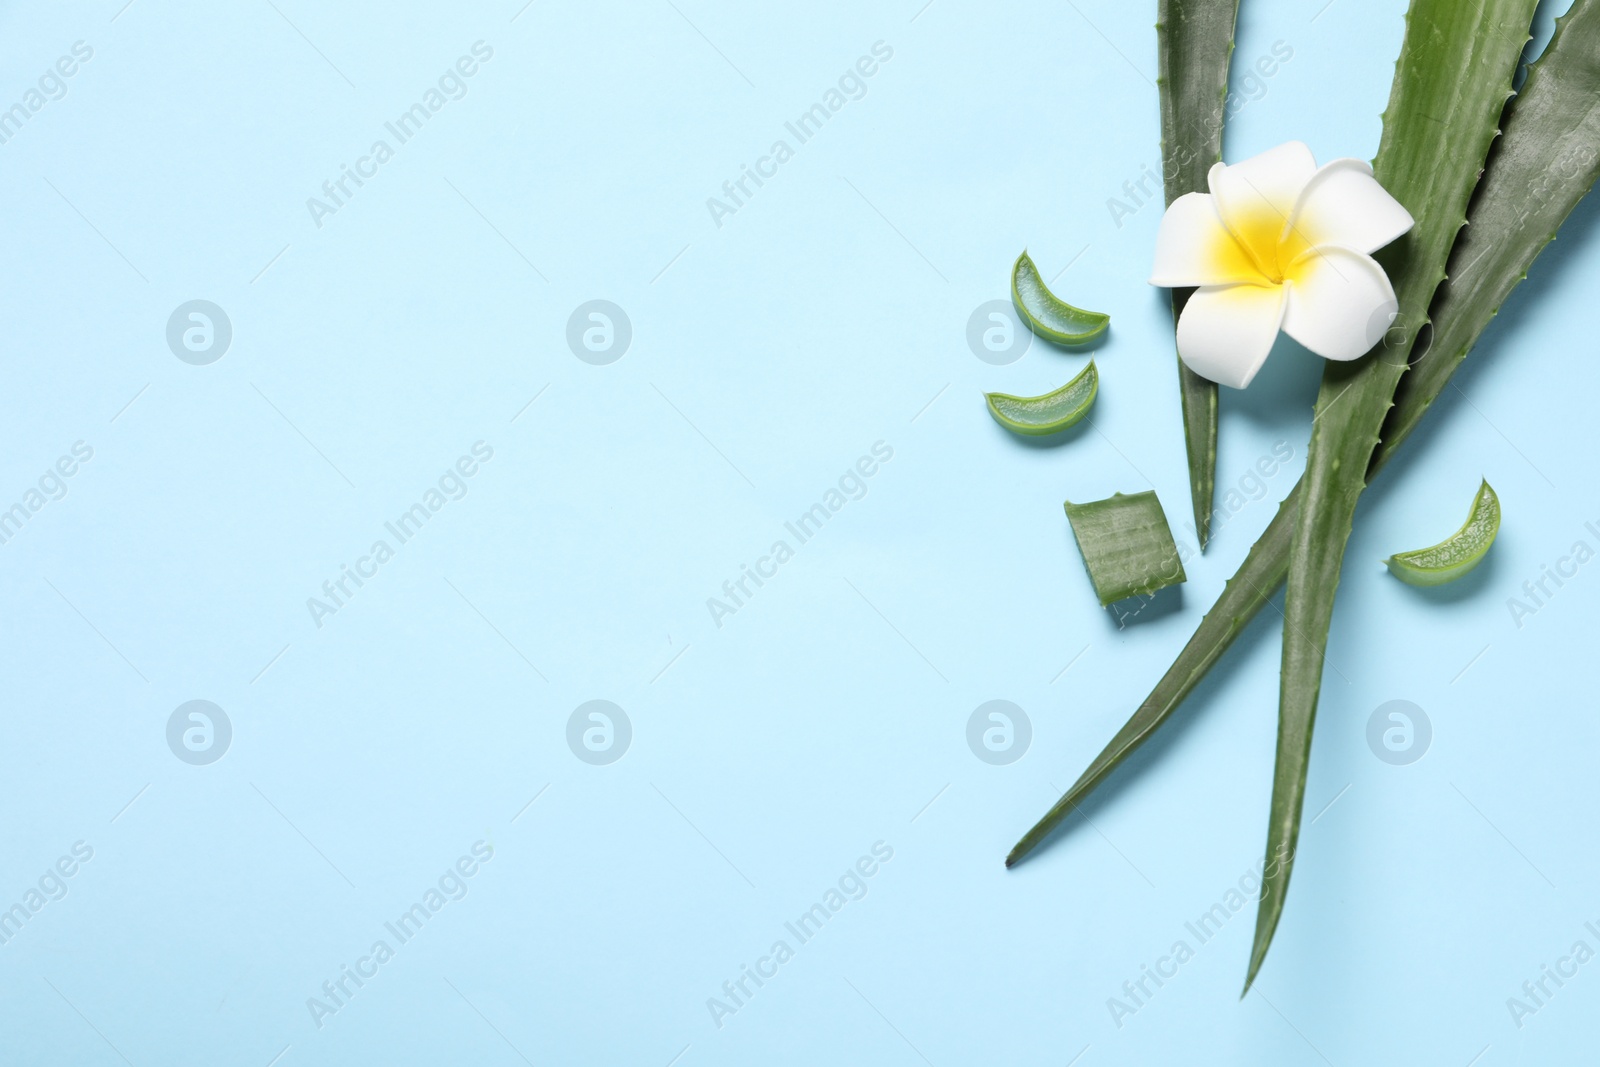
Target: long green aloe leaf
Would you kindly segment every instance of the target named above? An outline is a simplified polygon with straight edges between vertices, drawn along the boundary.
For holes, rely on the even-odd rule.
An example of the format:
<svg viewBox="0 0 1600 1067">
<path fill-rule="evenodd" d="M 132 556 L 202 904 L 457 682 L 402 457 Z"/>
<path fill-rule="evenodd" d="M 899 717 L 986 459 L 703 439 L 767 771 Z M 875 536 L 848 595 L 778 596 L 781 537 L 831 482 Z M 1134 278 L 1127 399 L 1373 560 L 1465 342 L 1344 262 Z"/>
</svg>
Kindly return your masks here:
<svg viewBox="0 0 1600 1067">
<path fill-rule="evenodd" d="M 1423 327 L 1490 149 L 1527 39 L 1537 0 L 1484 0 L 1479 7 L 1456 0 L 1412 0 L 1379 148 L 1373 164 L 1374 176 L 1417 219 L 1413 230 L 1378 255 L 1394 281 L 1400 310 L 1381 344 L 1360 361 L 1327 364 L 1317 400 L 1287 582 L 1280 692 L 1278 749 L 1268 829 L 1267 856 L 1282 860 L 1265 872 L 1245 990 L 1258 973 L 1282 913 L 1293 866 L 1328 635 L 1346 545 L 1374 450 L 1417 332 Z"/>
<path fill-rule="evenodd" d="M 1577 0 L 1511 105 L 1469 213 L 1469 225 L 1461 234 L 1451 255 L 1449 278 L 1434 302 L 1432 342 L 1404 376 L 1368 478 L 1384 466 L 1429 410 L 1500 307 L 1569 214 L 1600 176 L 1600 80 L 1600 0 Z M 1006 863 L 1012 866 L 1036 847 L 1117 767 L 1169 718 L 1285 579 L 1301 487 L 1296 486 L 1178 657 L 1134 715 L 1050 811 L 1013 849 Z"/>
<path fill-rule="evenodd" d="M 1208 169 L 1221 160 L 1227 84 L 1239 0 L 1158 0 L 1158 81 L 1160 101 L 1165 198 L 1168 204 L 1186 193 L 1206 191 Z M 1210 535 L 1216 456 L 1218 387 L 1179 361 L 1180 391 L 1196 534 L 1203 552 Z M 1172 307 L 1175 322 L 1193 290 L 1173 290 Z"/>
<path fill-rule="evenodd" d="M 1433 332 L 1425 355 L 1416 359 L 1395 393 L 1396 404 L 1384 429 L 1380 463 L 1414 430 L 1540 252 L 1556 237 L 1557 231 L 1600 175 L 1600 1 L 1575 0 L 1568 13 L 1557 21 L 1555 36 L 1535 63 L 1510 108 L 1469 214 L 1469 222 L 1452 253 L 1449 281 L 1442 287 L 1432 312 Z"/>
</svg>

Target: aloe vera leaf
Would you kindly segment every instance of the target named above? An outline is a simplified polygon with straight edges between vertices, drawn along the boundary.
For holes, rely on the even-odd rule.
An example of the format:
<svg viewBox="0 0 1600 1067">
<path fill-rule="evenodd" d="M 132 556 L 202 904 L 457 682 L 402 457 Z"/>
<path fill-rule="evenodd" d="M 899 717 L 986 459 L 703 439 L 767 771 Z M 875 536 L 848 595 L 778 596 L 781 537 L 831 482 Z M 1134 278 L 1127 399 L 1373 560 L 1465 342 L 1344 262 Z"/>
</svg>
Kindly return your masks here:
<svg viewBox="0 0 1600 1067">
<path fill-rule="evenodd" d="M 1059 389 L 1038 397 L 1019 397 L 1002 393 L 985 393 L 989 412 L 1001 425 L 1016 433 L 1031 436 L 1045 436 L 1067 429 L 1081 421 L 1093 405 L 1098 389 L 1098 373 L 1092 360 L 1085 370 Z"/>
<path fill-rule="evenodd" d="M 1600 177 L 1600 109 L 1590 106 L 1600 90 L 1600 0 L 1576 0 L 1509 108 L 1502 137 L 1494 147 L 1463 230 L 1451 255 L 1449 279 L 1440 289 L 1432 310 L 1433 342 L 1403 378 L 1368 479 L 1386 465 L 1440 395 L 1485 328 L 1563 222 Z M 1107 776 L 1165 723 L 1285 579 L 1301 486 L 1297 484 L 1170 668 L 1120 731 L 1055 805 L 1015 846 L 1005 862 L 1011 867 L 1040 844 Z"/>
<path fill-rule="evenodd" d="M 1239 0 L 1157 0 L 1158 83 L 1161 113 L 1164 190 L 1167 205 L 1186 193 L 1206 191 L 1209 168 L 1221 160 L 1227 85 Z M 1209 542 L 1216 462 L 1218 386 L 1177 361 L 1195 529 L 1202 552 Z M 1172 315 L 1175 323 L 1193 289 L 1172 291 Z"/>
<path fill-rule="evenodd" d="M 1064 507 L 1101 607 L 1135 595 L 1149 595 L 1165 587 L 1187 581 L 1181 559 L 1159 500 L 1153 491 L 1127 495 L 1118 493 L 1107 499 L 1081 504 L 1066 502 Z"/>
<path fill-rule="evenodd" d="M 1059 800 L 1014 846 L 1004 862 L 1008 868 L 1016 865 L 1048 837 L 1102 781 L 1165 722 L 1234 641 L 1283 580 L 1287 570 L 1288 550 L 1299 493 L 1293 491 L 1280 506 L 1276 515 L 1178 657 L 1130 719 Z"/>
<path fill-rule="evenodd" d="M 1417 357 L 1395 393 L 1396 404 L 1382 432 L 1384 444 L 1375 464 L 1379 467 L 1413 431 L 1541 251 L 1600 176 L 1600 109 L 1594 106 L 1600 91 L 1600 2 L 1577 0 L 1556 23 L 1555 33 L 1542 56 L 1530 66 L 1527 78 L 1508 109 L 1501 134 L 1475 195 L 1469 219 L 1452 252 L 1448 281 L 1441 288 L 1432 310 L 1433 332 L 1425 353 Z"/>
<path fill-rule="evenodd" d="M 1211 529 L 1216 464 L 1219 388 L 1217 384 L 1197 374 L 1179 360 L 1180 402 L 1183 415 L 1184 436 L 1190 476 L 1191 500 L 1197 538 L 1202 553 L 1208 545 Z M 1176 321 L 1192 291 L 1174 291 L 1172 299 L 1173 314 Z"/>
<path fill-rule="evenodd" d="M 1107 330 L 1110 320 L 1108 315 L 1076 308 L 1055 296 L 1044 283 L 1031 257 L 1024 251 L 1015 262 L 1012 277 L 1012 294 L 1014 303 L 1034 334 L 1064 345 L 1080 345 L 1089 342 Z"/>
<path fill-rule="evenodd" d="M 1374 169 L 1375 178 L 1418 220 L 1412 231 L 1379 254 L 1394 282 L 1400 309 L 1382 344 L 1360 360 L 1327 365 L 1318 397 L 1290 561 L 1284 615 L 1278 745 L 1267 842 L 1268 871 L 1264 872 L 1254 941 L 1245 983 L 1246 992 L 1260 969 L 1282 913 L 1293 866 L 1329 628 L 1346 545 L 1367 472 L 1417 331 L 1424 323 L 1499 126 L 1538 0 L 1486 0 L 1475 11 L 1455 0 L 1412 0 Z"/>
<path fill-rule="evenodd" d="M 1429 548 L 1398 553 L 1384 560 L 1392 574 L 1408 584 L 1423 587 L 1434 587 L 1454 581 L 1474 569 L 1482 560 L 1495 540 L 1501 522 L 1501 510 L 1498 496 L 1485 480 L 1476 495 L 1466 522 L 1449 538 Z"/>
</svg>

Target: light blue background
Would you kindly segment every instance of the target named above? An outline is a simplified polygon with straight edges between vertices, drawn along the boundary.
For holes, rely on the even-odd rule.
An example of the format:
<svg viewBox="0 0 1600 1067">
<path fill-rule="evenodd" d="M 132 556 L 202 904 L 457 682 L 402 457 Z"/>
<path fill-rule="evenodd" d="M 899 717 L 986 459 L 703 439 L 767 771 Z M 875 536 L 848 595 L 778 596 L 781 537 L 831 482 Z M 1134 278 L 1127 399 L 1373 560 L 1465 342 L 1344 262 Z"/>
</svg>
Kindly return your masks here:
<svg viewBox="0 0 1600 1067">
<path fill-rule="evenodd" d="M 1319 361 L 1285 343 L 1250 393 L 1224 395 L 1218 498 L 1281 440 L 1295 456 L 1190 565 L 1182 597 L 1121 630 L 1095 603 L 1059 504 L 1154 487 L 1178 530 L 1189 516 L 1168 315 L 1145 278 L 1159 206 L 1114 223 L 1105 202 L 1159 163 L 1152 3 L 730 5 L 695 0 L 461 5 L 110 2 L 6 6 L 0 34 L 0 105 L 8 106 L 79 39 L 94 56 L 0 151 L 6 202 L 0 507 L 16 502 L 79 439 L 95 456 L 0 551 L 6 761 L 0 907 L 10 906 L 80 839 L 95 855 L 0 952 L 0 1060 L 21 1064 L 981 1063 L 1555 1064 L 1592 1061 L 1600 963 L 1590 963 L 1519 1030 L 1505 1004 L 1600 919 L 1593 649 L 1600 569 L 1586 568 L 1519 630 L 1505 602 L 1600 520 L 1592 435 L 1595 210 L 1582 208 L 1361 511 L 1340 595 L 1293 894 L 1256 992 L 1238 1000 L 1254 918 L 1247 908 L 1119 1028 L 1106 1003 L 1260 860 L 1274 745 L 1278 632 L 1266 611 L 1162 739 L 1035 860 L 1006 873 L 1000 858 L 1131 712 L 1222 586 L 1301 468 Z M 1402 28 L 1403 0 L 1245 0 L 1235 70 L 1286 42 L 1294 53 L 1230 123 L 1229 159 L 1300 137 L 1323 159 L 1373 154 Z M 1010 367 L 976 360 L 963 335 L 973 308 L 1004 295 L 1010 262 L 1025 245 L 1068 300 L 1113 314 L 1094 426 L 1051 448 L 1021 444 L 988 419 L 979 393 L 1053 389 L 1086 361 L 1039 343 Z M 1483 476 L 1501 492 L 1506 526 L 1484 569 L 1442 594 L 1401 587 L 1377 560 L 1448 534 Z M 315 226 L 305 203 L 480 39 L 494 59 L 335 215 Z M 343 1009 L 316 1026 L 306 1003 L 480 839 L 495 856 Z M 880 40 L 894 58 L 735 215 L 713 224 L 705 202 Z M 320 630 L 305 604 L 479 440 L 495 457 Z M 894 859 L 720 1029 L 706 1005 L 878 841 Z M 894 458 L 720 629 L 705 606 L 879 440 Z M 172 309 L 195 297 L 222 305 L 235 331 L 230 351 L 209 367 L 176 360 L 163 336 Z M 619 363 L 591 367 L 566 347 L 568 314 L 596 297 L 625 307 L 635 338 Z M 601 697 L 627 709 L 633 746 L 610 767 L 580 763 L 564 740 L 572 709 Z M 1435 735 L 1420 763 L 1390 767 L 1366 747 L 1367 716 L 1391 698 L 1423 706 Z M 219 763 L 190 767 L 166 748 L 167 716 L 197 697 L 224 707 L 235 735 Z M 1027 710 L 1034 741 L 1019 763 L 987 766 L 964 741 L 972 709 L 1000 697 Z"/>
</svg>

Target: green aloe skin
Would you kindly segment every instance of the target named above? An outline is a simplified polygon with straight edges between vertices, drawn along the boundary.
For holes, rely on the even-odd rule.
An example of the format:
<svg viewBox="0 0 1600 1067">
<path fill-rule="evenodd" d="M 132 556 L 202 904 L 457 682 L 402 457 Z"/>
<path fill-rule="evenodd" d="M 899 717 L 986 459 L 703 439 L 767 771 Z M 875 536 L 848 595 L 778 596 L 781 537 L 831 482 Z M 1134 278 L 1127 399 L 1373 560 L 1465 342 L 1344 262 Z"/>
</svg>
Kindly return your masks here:
<svg viewBox="0 0 1600 1067">
<path fill-rule="evenodd" d="M 1038 397 L 1021 397 L 996 392 L 985 394 L 988 407 L 995 420 L 1013 432 L 1028 436 L 1045 436 L 1054 434 L 1073 426 L 1083 419 L 1092 406 L 1098 391 L 1098 372 L 1092 359 L 1086 369 L 1059 389 Z"/>
<path fill-rule="evenodd" d="M 1268 854 L 1295 854 L 1328 635 L 1345 549 L 1372 456 L 1417 333 L 1424 325 L 1492 144 L 1527 40 L 1537 0 L 1487 0 L 1475 10 L 1457 0 L 1412 0 L 1374 169 L 1375 178 L 1417 219 L 1414 229 L 1378 254 L 1394 282 L 1400 309 L 1382 344 L 1361 360 L 1327 365 L 1316 405 L 1302 494 L 1291 551 L 1284 614 L 1278 746 L 1267 841 Z M 1283 910 L 1293 859 L 1265 877 L 1245 990 L 1259 971 Z"/>
<path fill-rule="evenodd" d="M 1159 500 L 1153 490 L 1131 495 L 1118 493 L 1109 498 L 1082 504 L 1066 501 L 1064 507 L 1101 607 L 1138 595 L 1149 596 L 1164 588 L 1187 581 L 1181 559 Z"/>
<path fill-rule="evenodd" d="M 1073 346 L 1086 344 L 1105 332 L 1111 322 L 1107 315 L 1078 308 L 1062 300 L 1049 290 L 1028 253 L 1024 250 L 1015 262 L 1012 277 L 1012 295 L 1014 303 L 1034 334 L 1059 344 Z"/>
<path fill-rule="evenodd" d="M 1499 498 L 1487 481 L 1483 481 L 1465 523 L 1445 541 L 1427 548 L 1397 553 L 1384 561 L 1393 575 L 1408 584 L 1423 587 L 1434 587 L 1454 581 L 1475 569 L 1487 554 L 1497 535 L 1502 517 Z"/>
<path fill-rule="evenodd" d="M 1469 226 L 1458 236 L 1450 258 L 1449 278 L 1433 301 L 1431 345 L 1413 356 L 1412 369 L 1400 381 L 1366 480 L 1391 459 L 1441 393 L 1498 310 L 1560 226 L 1600 176 L 1600 109 L 1593 106 L 1600 89 L 1600 0 L 1576 0 L 1506 114 L 1503 133 L 1490 156 L 1469 213 Z M 1288 497 L 1171 667 L 1125 725 L 1044 818 L 1019 841 L 1006 860 L 1013 866 L 1042 842 L 1078 804 L 1171 716 L 1285 579 L 1303 482 Z"/>
<path fill-rule="evenodd" d="M 1239 0 L 1158 0 L 1158 83 L 1160 102 L 1165 199 L 1168 205 L 1183 194 L 1206 191 L 1209 168 L 1221 160 L 1228 76 Z M 1202 552 L 1209 541 L 1214 490 L 1217 434 L 1218 386 L 1190 370 L 1179 360 L 1178 370 L 1195 528 Z M 1193 290 L 1172 290 L 1173 315 L 1175 323 Z"/>
</svg>

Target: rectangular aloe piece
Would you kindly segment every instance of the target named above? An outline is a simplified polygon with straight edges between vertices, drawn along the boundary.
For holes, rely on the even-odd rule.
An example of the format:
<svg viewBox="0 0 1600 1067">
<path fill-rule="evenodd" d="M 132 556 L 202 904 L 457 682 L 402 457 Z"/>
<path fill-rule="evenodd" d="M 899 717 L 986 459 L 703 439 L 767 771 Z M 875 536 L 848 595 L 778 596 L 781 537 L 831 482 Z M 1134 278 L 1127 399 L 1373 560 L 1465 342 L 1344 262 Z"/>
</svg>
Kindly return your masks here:
<svg viewBox="0 0 1600 1067">
<path fill-rule="evenodd" d="M 1182 561 L 1158 498 L 1153 491 L 1129 495 L 1118 493 L 1109 498 L 1083 504 L 1065 503 L 1064 507 L 1096 593 L 1102 607 L 1136 595 L 1148 596 L 1163 588 L 1186 581 Z"/>
<path fill-rule="evenodd" d="M 1227 85 L 1239 0 L 1158 0 L 1158 69 L 1165 199 L 1168 205 L 1183 194 L 1206 191 L 1208 170 L 1221 159 Z M 1179 360 L 1180 393 L 1196 535 L 1202 552 L 1209 541 L 1216 461 L 1218 385 L 1194 373 Z M 1175 323 L 1193 290 L 1172 290 L 1172 308 Z"/>
<path fill-rule="evenodd" d="M 1450 257 L 1449 278 L 1437 294 L 1432 311 L 1433 343 L 1415 357 L 1411 372 L 1403 378 L 1367 479 L 1392 458 L 1448 383 L 1491 320 L 1564 221 L 1600 177 L 1600 109 L 1592 106 L 1600 91 L 1600 0 L 1577 0 L 1507 111 L 1503 135 L 1493 149 L 1469 213 L 1469 225 L 1459 236 Z M 1050 811 L 1013 849 L 1006 863 L 1011 866 L 1044 840 L 1065 816 L 1168 719 L 1285 579 L 1301 486 L 1295 487 L 1171 667 L 1119 732 Z"/>
</svg>

